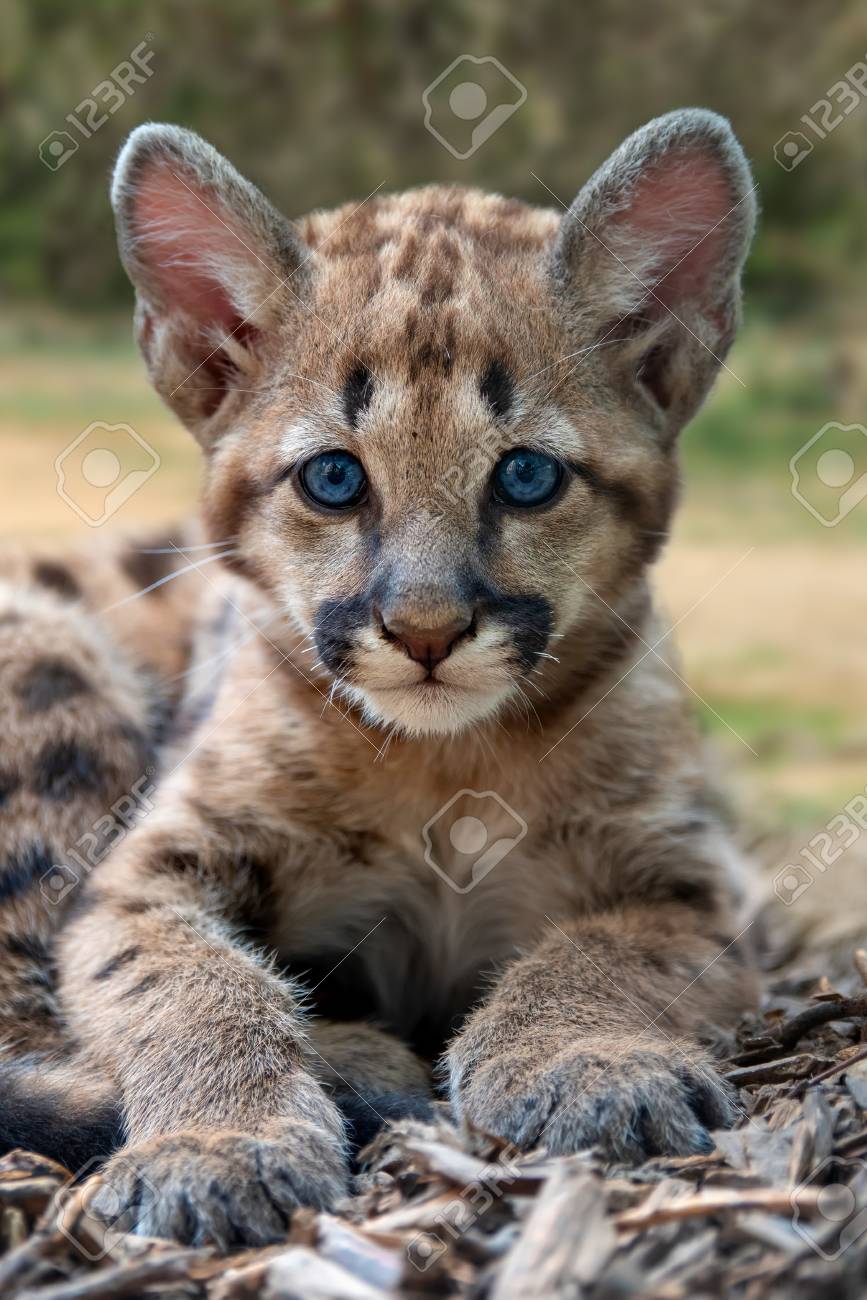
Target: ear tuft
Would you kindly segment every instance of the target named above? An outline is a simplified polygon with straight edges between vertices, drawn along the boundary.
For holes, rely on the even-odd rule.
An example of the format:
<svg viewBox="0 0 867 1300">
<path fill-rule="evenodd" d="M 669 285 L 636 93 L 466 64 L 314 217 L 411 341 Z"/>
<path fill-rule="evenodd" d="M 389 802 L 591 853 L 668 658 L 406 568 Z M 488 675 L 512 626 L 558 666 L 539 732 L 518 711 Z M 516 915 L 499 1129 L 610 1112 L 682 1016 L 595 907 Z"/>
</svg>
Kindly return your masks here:
<svg viewBox="0 0 867 1300">
<path fill-rule="evenodd" d="M 312 269 L 309 252 L 290 223 L 210 145 L 193 133 L 177 127 L 151 124 L 134 130 L 118 158 L 111 191 L 122 261 L 137 291 L 138 338 L 157 389 L 199 436 L 205 436 L 204 426 L 239 386 L 239 378 L 252 379 L 269 332 L 277 323 L 288 293 L 281 286 L 292 275 L 294 294 L 302 295 Z"/>
</svg>

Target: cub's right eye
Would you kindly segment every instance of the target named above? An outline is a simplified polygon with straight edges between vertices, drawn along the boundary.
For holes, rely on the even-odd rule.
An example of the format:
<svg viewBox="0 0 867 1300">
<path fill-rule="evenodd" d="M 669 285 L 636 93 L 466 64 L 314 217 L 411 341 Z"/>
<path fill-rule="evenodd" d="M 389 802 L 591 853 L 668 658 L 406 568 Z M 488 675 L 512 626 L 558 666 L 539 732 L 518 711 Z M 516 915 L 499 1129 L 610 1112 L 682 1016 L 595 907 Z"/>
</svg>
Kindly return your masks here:
<svg viewBox="0 0 867 1300">
<path fill-rule="evenodd" d="M 360 504 L 367 494 L 367 477 L 361 462 L 349 452 L 336 450 L 321 453 L 312 458 L 301 467 L 298 478 L 303 491 L 316 505 L 329 510 L 343 510 Z"/>
</svg>

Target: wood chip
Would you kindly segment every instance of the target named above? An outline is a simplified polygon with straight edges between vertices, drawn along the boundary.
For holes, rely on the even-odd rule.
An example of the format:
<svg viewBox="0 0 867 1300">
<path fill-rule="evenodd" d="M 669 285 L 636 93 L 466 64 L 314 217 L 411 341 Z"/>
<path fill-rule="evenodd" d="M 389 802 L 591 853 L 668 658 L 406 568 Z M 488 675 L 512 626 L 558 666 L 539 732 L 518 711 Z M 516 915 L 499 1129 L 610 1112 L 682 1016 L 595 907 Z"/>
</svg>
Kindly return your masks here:
<svg viewBox="0 0 867 1300">
<path fill-rule="evenodd" d="M 453 1127 L 442 1105 L 431 1122 L 399 1122 L 371 1143 L 354 1193 L 328 1214 L 297 1210 L 283 1243 L 222 1258 L 215 1250 L 190 1250 L 133 1236 L 119 1237 L 110 1256 L 100 1257 L 97 1228 L 87 1220 L 88 1190 L 69 1186 L 60 1230 L 56 1197 L 71 1177 L 62 1167 L 19 1150 L 0 1160 L 0 1295 L 7 1300 L 389 1300 L 404 1296 L 489 1297 L 493 1300 L 612 1300 L 692 1300 L 699 1296 L 738 1295 L 747 1300 L 809 1300 L 815 1295 L 861 1295 L 867 1270 L 867 1237 L 857 1216 L 867 1205 L 867 947 L 850 956 L 831 947 L 806 959 L 794 953 L 772 981 L 764 1014 L 745 1017 L 724 1072 L 741 1105 L 736 1127 L 717 1133 L 712 1154 L 688 1157 L 655 1156 L 636 1168 L 605 1168 L 594 1150 L 555 1158 L 542 1149 L 514 1158 L 485 1133 Z M 837 1222 L 823 1212 L 827 1184 L 844 1183 L 855 1202 L 854 1215 Z"/>
</svg>

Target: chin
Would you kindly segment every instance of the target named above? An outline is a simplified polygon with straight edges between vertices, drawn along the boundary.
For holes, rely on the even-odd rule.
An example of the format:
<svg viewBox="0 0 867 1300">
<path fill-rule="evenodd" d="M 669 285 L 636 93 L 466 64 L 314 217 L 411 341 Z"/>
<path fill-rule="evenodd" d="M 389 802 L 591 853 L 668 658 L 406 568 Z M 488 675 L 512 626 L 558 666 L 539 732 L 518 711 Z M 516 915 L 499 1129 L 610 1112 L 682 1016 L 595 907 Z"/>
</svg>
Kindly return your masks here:
<svg viewBox="0 0 867 1300">
<path fill-rule="evenodd" d="M 493 691 L 476 690 L 440 682 L 425 683 L 410 686 L 365 688 L 357 686 L 344 686 L 342 693 L 360 709 L 365 723 L 389 729 L 395 728 L 410 737 L 455 735 L 492 716 L 512 693 L 508 685 Z"/>
</svg>

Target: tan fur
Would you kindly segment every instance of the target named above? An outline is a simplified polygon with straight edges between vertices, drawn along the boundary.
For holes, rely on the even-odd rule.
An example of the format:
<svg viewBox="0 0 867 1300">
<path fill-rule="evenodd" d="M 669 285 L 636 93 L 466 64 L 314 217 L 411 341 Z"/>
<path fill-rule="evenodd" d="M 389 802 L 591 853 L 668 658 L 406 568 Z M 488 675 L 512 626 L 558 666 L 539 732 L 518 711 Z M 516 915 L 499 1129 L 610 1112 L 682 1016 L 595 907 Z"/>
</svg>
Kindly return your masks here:
<svg viewBox="0 0 867 1300">
<path fill-rule="evenodd" d="M 382 1118 L 427 1108 L 427 1074 L 405 1044 L 441 1062 L 455 1114 L 517 1143 L 570 1152 L 596 1142 L 614 1157 L 703 1150 L 709 1129 L 731 1120 L 730 1100 L 702 1045 L 753 996 L 753 977 L 737 939 L 747 920 L 747 876 L 718 815 L 679 678 L 652 648 L 665 634 L 654 613 L 646 572 L 665 535 L 677 490 L 674 435 L 707 389 L 713 370 L 696 340 L 724 353 L 738 313 L 738 279 L 754 212 L 743 156 L 721 119 L 694 111 L 650 124 L 581 193 L 569 217 L 458 187 L 430 187 L 289 224 L 201 140 L 171 128 L 141 128 L 122 154 L 113 190 L 123 257 L 138 290 L 138 335 L 155 384 L 206 448 L 203 514 L 208 540 L 232 547 L 225 563 L 205 569 L 196 653 L 205 683 L 190 690 L 163 762 L 156 807 L 93 875 L 60 939 L 61 1004 L 75 1052 L 117 1090 L 129 1144 L 106 1168 L 121 1198 L 137 1203 L 140 1231 L 227 1245 L 276 1237 L 296 1203 L 330 1204 L 346 1185 L 345 1111 L 359 1141 L 363 1107 Z M 500 508 L 487 486 L 500 455 L 518 446 L 549 453 L 568 467 L 561 494 L 542 510 Z M 339 516 L 312 505 L 297 485 L 298 465 L 332 447 L 356 454 L 371 485 L 364 505 Z M 491 841 L 525 827 L 514 846 L 477 884 L 446 833 L 455 815 L 472 815 L 476 795 L 495 791 L 485 819 Z M 435 630 L 457 620 L 465 629 L 435 671 L 409 656 L 392 626 Z M 607 242 L 641 249 L 652 298 L 611 281 Z M 310 1007 L 376 1021 L 353 1031 L 311 1020 Z M 118 710 L 133 647 L 127 640 L 107 687 Z M 491 398 L 492 366 L 508 376 L 508 401 Z M 703 220 L 711 230 L 701 254 L 691 249 Z M 574 242 L 569 221 L 599 236 Z M 676 308 L 692 341 L 669 328 Z"/>
</svg>

